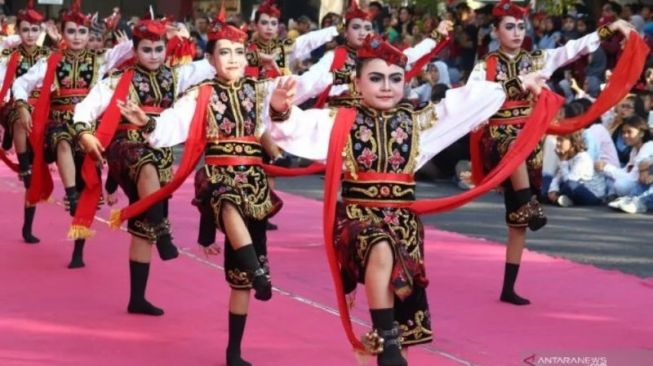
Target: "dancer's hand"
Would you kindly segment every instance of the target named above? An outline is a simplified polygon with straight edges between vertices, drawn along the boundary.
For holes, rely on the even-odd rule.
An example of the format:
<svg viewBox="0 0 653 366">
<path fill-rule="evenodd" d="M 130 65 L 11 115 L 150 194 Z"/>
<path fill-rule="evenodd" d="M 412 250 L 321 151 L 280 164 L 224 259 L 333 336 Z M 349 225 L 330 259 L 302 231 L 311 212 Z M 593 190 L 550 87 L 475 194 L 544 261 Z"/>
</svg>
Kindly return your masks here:
<svg viewBox="0 0 653 366">
<path fill-rule="evenodd" d="M 211 255 L 218 255 L 220 254 L 222 249 L 218 245 L 214 243 L 207 247 L 202 246 L 203 251 L 204 253 L 207 257 Z"/>
<path fill-rule="evenodd" d="M 53 40 L 55 44 L 57 44 L 61 41 L 62 37 L 60 32 L 58 28 L 55 23 L 48 23 L 46 26 L 46 32 L 49 37 Z"/>
<path fill-rule="evenodd" d="M 145 112 L 141 109 L 139 105 L 130 100 L 125 101 L 117 101 L 117 105 L 119 108 L 123 117 L 124 117 L 131 123 L 140 127 L 144 126 L 149 122 L 149 118 Z"/>
<path fill-rule="evenodd" d="M 130 38 L 129 38 L 125 32 L 121 30 L 117 30 L 115 33 L 116 41 L 117 44 L 119 44 L 127 42 L 131 42 Z"/>
<path fill-rule="evenodd" d="M 278 49 L 271 54 L 268 54 L 260 52 L 258 54 L 260 62 L 260 64 L 268 69 L 271 69 L 275 71 L 280 74 L 281 74 L 281 72 L 278 65 L 276 61 L 279 56 L 281 51 Z"/>
<path fill-rule="evenodd" d="M 448 20 L 444 20 L 439 23 L 439 24 L 437 28 L 437 32 L 441 34 L 445 37 L 447 37 L 452 30 L 453 32 L 453 22 L 452 22 Z"/>
<path fill-rule="evenodd" d="M 608 26 L 610 30 L 614 32 L 618 32 L 622 33 L 625 37 L 629 36 L 630 32 L 635 30 L 635 27 L 630 23 L 624 20 L 620 19 L 612 23 Z"/>
<path fill-rule="evenodd" d="M 104 152 L 104 148 L 98 139 L 93 134 L 89 133 L 83 133 L 80 137 L 80 144 L 82 148 L 85 153 L 90 155 L 94 160 L 99 162 L 104 160 L 102 155 Z"/>
<path fill-rule="evenodd" d="M 27 133 L 28 135 L 31 134 L 32 130 L 32 119 L 31 115 L 29 111 L 26 107 L 22 106 L 18 106 L 17 109 L 18 117 L 18 121 L 22 127 Z"/>
<path fill-rule="evenodd" d="M 522 81 L 522 85 L 524 89 L 529 91 L 535 96 L 539 95 L 546 84 L 546 80 L 549 79 L 540 72 L 533 72 L 520 77 Z"/>
<path fill-rule="evenodd" d="M 290 77 L 286 78 L 281 78 L 278 82 L 276 87 L 272 94 L 270 101 L 270 105 L 274 111 L 282 113 L 287 111 L 293 103 L 296 91 L 296 83 L 295 78 Z"/>
</svg>

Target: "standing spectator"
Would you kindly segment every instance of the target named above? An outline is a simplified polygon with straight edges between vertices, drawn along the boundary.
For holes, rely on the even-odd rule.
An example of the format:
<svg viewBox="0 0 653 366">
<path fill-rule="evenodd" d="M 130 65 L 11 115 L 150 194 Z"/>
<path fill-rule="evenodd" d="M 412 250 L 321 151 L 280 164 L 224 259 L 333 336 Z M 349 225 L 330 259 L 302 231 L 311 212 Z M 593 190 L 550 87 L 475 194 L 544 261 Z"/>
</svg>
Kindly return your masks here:
<svg viewBox="0 0 653 366">
<path fill-rule="evenodd" d="M 407 6 L 402 6 L 399 11 L 399 20 L 396 27 L 397 32 L 403 36 L 410 35 L 412 36 L 413 34 L 414 21 L 413 20 L 414 12 L 412 8 Z"/>
<path fill-rule="evenodd" d="M 384 23 L 384 18 L 387 13 L 383 6 L 380 2 L 376 1 L 371 1 L 368 6 L 368 10 L 372 16 L 372 20 L 371 20 L 374 32 L 380 34 L 384 33 L 385 28 Z"/>
<path fill-rule="evenodd" d="M 205 14 L 200 14 L 195 20 L 195 31 L 197 32 L 197 36 L 196 40 L 199 47 L 205 52 L 206 50 L 206 46 L 208 41 L 208 37 L 207 33 L 209 29 L 209 17 Z"/>
</svg>

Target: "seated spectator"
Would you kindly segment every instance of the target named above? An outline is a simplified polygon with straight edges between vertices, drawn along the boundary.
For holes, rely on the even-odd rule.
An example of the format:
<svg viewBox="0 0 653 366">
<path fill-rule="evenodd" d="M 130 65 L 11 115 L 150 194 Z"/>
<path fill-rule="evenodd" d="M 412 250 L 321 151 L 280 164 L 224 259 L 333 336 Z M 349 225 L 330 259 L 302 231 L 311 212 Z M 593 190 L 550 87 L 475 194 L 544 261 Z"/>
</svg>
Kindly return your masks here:
<svg viewBox="0 0 653 366">
<path fill-rule="evenodd" d="M 595 162 L 595 168 L 598 172 L 602 172 L 609 180 L 610 189 L 610 193 L 620 197 L 625 196 L 632 196 L 641 193 L 639 183 L 639 164 L 649 159 L 653 158 L 653 144 L 647 123 L 640 116 L 631 116 L 623 120 L 622 127 L 622 135 L 625 144 L 631 148 L 630 157 L 625 167 L 621 168 L 602 160 Z"/>
<path fill-rule="evenodd" d="M 628 162 L 630 158 L 630 148 L 624 141 L 622 130 L 622 122 L 627 118 L 638 116 L 642 118 L 646 118 L 647 114 L 644 108 L 643 102 L 640 98 L 633 94 L 629 95 L 615 107 L 615 114 L 613 118 L 603 122 L 611 134 L 622 166 Z"/>
<path fill-rule="evenodd" d="M 558 169 L 550 185 L 548 195 L 550 202 L 555 203 L 563 207 L 568 207 L 574 205 L 597 205 L 602 203 L 606 194 L 606 184 L 604 176 L 595 173 L 594 168 L 594 162 L 589 153 L 585 150 L 585 146 L 582 132 L 578 132 L 568 135 L 558 136 L 555 151 L 560 161 Z"/>
<path fill-rule="evenodd" d="M 624 197 L 609 204 L 610 207 L 632 214 L 645 213 L 650 210 L 653 210 L 653 159 L 643 161 L 639 165 L 639 186 L 637 190 L 642 192 L 633 196 Z"/>
</svg>

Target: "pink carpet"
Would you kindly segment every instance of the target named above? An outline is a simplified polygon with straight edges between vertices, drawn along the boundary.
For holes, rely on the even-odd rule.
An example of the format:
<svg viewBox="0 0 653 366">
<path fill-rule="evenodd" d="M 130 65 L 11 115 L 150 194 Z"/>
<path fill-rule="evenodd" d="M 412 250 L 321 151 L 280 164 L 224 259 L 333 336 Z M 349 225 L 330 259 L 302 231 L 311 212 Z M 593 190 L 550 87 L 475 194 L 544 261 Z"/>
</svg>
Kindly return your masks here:
<svg viewBox="0 0 653 366">
<path fill-rule="evenodd" d="M 0 168 L 0 224 L 4 229 L 0 235 L 0 365 L 224 365 L 227 294 L 219 257 L 207 261 L 196 247 L 197 212 L 189 203 L 193 185 L 186 183 L 172 201 L 172 218 L 178 245 L 183 248 L 183 256 L 172 262 L 153 261 L 148 292 L 149 299 L 166 310 L 166 315 L 160 318 L 127 315 L 125 308 L 128 295 L 127 234 L 96 224 L 97 236 L 88 243 L 85 259 L 87 267 L 78 271 L 65 269 L 73 244 L 64 238 L 70 219 L 58 203 L 39 205 L 34 232 L 43 240 L 40 245 L 28 246 L 21 242 L 19 228 L 22 187 L 5 167 Z M 503 246 L 429 228 L 427 232 L 427 267 L 432 285 L 428 288 L 436 338 L 433 344 L 411 349 L 410 365 L 527 365 L 523 360 L 533 355 L 608 357 L 609 365 L 653 365 L 653 317 L 649 316 L 653 298 L 653 281 L 598 269 L 528 252 L 518 288 L 535 303 L 525 308 L 500 304 L 497 299 L 503 267 Z M 269 304 L 253 300 L 243 347 L 244 355 L 256 365 L 357 365 L 333 310 L 335 303 L 321 240 L 321 202 L 281 193 L 286 207 L 274 220 L 281 229 L 268 235 L 273 281 L 278 290 Z M 369 328 L 363 290 L 359 292 L 354 313 L 359 333 Z M 97 216 L 108 217 L 106 207 Z M 57 191 L 54 198 L 60 200 L 62 193 Z"/>
</svg>

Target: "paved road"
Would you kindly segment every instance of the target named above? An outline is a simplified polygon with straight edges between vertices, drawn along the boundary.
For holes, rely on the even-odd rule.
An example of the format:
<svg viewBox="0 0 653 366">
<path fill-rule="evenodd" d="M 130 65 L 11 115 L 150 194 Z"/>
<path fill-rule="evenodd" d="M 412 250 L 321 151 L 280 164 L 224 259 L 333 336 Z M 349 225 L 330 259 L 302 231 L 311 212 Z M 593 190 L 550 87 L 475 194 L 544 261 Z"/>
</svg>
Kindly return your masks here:
<svg viewBox="0 0 653 366">
<path fill-rule="evenodd" d="M 549 225 L 537 233 L 529 233 L 527 245 L 533 250 L 555 256 L 563 257 L 576 262 L 591 264 L 601 268 L 616 270 L 642 277 L 653 277 L 653 215 L 631 215 L 615 212 L 606 207 L 580 208 L 582 207 L 564 208 L 548 206 L 545 209 L 549 218 Z M 453 212 L 437 215 L 431 215 L 423 218 L 424 222 L 443 230 L 456 232 L 475 237 L 483 238 L 501 243 L 505 241 L 506 231 L 503 219 L 503 208 L 502 197 L 497 193 L 488 193 L 483 197 Z M 279 189 L 307 197 L 322 199 L 322 180 L 318 175 L 308 177 L 279 179 L 277 185 Z M 420 182 L 418 186 L 418 194 L 422 197 L 435 197 L 455 194 L 461 192 L 452 183 L 440 182 L 436 184 Z"/>
</svg>

